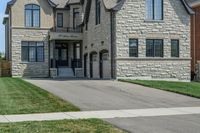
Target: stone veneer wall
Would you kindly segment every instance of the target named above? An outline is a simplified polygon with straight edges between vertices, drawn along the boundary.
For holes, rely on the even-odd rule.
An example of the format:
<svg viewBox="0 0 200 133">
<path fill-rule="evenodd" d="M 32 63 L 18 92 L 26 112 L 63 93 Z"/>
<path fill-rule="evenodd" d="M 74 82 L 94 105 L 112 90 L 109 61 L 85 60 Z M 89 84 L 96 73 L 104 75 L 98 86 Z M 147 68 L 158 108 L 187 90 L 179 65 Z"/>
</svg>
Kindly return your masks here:
<svg viewBox="0 0 200 133">
<path fill-rule="evenodd" d="M 116 56 L 117 63 L 116 67 L 117 71 L 117 78 L 151 79 L 159 79 L 180 80 L 184 80 L 189 81 L 190 79 L 190 31 L 190 17 L 183 6 L 180 0 L 164 0 L 164 21 L 151 21 L 145 20 L 145 0 L 126 0 L 122 10 L 116 13 L 116 35 L 117 57 Z M 146 39 L 164 39 L 164 58 L 146 58 Z M 139 40 L 139 58 L 129 58 L 129 38 L 135 38 Z M 180 58 L 171 58 L 171 39 L 179 39 L 180 47 Z"/>
<path fill-rule="evenodd" d="M 26 29 L 21 28 L 17 29 L 13 28 L 15 29 L 12 29 L 12 76 L 15 77 L 48 77 L 49 73 L 48 56 L 48 39 L 47 41 L 48 30 Z M 43 62 L 32 62 L 34 63 L 28 62 L 22 62 L 21 59 L 21 42 L 23 41 L 42 41 L 44 42 L 45 50 L 45 61 Z"/>
</svg>

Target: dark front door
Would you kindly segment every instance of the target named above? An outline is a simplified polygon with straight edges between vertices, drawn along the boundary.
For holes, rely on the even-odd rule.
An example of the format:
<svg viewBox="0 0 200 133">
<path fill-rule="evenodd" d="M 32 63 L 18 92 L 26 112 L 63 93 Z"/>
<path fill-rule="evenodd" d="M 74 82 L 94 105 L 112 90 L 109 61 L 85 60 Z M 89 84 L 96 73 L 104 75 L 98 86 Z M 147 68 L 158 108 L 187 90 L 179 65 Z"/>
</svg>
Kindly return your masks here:
<svg viewBox="0 0 200 133">
<path fill-rule="evenodd" d="M 90 54 L 90 78 L 93 78 L 93 56 L 94 55 Z"/>
<path fill-rule="evenodd" d="M 84 56 L 84 76 L 87 77 L 87 61 L 88 55 L 86 53 Z"/>
<path fill-rule="evenodd" d="M 103 78 L 103 53 L 100 53 L 99 66 L 100 64 L 99 68 L 100 78 Z"/>
<path fill-rule="evenodd" d="M 57 50 L 56 55 L 57 55 L 56 62 L 56 66 L 59 67 L 68 67 L 68 45 L 66 44 L 56 44 L 56 52 Z"/>
</svg>

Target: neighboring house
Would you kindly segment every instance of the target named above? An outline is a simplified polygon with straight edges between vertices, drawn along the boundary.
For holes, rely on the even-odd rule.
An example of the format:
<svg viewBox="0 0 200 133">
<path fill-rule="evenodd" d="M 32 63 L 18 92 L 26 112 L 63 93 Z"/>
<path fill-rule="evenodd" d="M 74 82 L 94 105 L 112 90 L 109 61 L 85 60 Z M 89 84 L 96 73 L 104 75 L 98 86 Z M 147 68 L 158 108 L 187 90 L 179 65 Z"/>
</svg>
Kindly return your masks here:
<svg viewBox="0 0 200 133">
<path fill-rule="evenodd" d="M 189 4 L 193 9 L 195 11 L 195 15 L 191 16 L 191 54 L 192 60 L 191 65 L 192 79 L 198 79 L 200 75 L 199 71 L 200 67 L 199 65 L 197 65 L 199 61 L 200 64 L 200 0 L 187 0 Z"/>
<path fill-rule="evenodd" d="M 11 0 L 7 6 L 6 13 L 9 17 L 4 19 L 4 24 L 8 26 L 9 31 L 7 31 L 8 35 L 6 43 L 8 51 L 8 57 L 12 62 L 12 75 L 22 77 L 79 77 L 115 79 L 118 78 L 144 79 L 171 80 L 178 80 L 189 81 L 191 68 L 190 41 L 190 31 L 191 22 L 190 15 L 194 14 L 193 10 L 189 7 L 185 0 L 28 0 Z"/>
</svg>

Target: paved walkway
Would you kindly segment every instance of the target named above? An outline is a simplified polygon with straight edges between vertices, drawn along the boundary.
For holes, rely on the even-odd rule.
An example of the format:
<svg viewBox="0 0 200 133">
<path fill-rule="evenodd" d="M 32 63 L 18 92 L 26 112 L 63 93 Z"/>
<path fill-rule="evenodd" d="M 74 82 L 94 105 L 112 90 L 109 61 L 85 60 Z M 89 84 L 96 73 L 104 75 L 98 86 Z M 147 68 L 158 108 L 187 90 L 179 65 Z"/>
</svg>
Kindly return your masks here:
<svg viewBox="0 0 200 133">
<path fill-rule="evenodd" d="M 40 121 L 55 120 L 74 119 L 81 119 L 98 118 L 102 119 L 125 118 L 132 118 L 145 117 L 166 116 L 183 115 L 200 114 L 200 107 L 183 107 L 181 108 L 161 108 L 143 109 L 123 110 L 115 110 L 99 111 L 95 111 L 75 112 L 67 112 L 53 113 L 35 114 L 15 115 L 0 115 L 0 123 L 20 122 L 31 121 Z"/>
</svg>

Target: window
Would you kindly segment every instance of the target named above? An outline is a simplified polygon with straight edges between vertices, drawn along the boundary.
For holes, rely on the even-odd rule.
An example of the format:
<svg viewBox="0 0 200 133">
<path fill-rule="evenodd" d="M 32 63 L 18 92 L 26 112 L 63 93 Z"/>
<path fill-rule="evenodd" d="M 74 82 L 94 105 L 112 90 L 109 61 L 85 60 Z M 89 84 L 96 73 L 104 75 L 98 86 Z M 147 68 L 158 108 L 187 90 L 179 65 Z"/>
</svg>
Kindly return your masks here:
<svg viewBox="0 0 200 133">
<path fill-rule="evenodd" d="M 74 59 L 81 59 L 81 47 L 80 43 L 75 43 L 74 46 Z"/>
<path fill-rule="evenodd" d="M 79 12 L 79 8 L 74 8 L 73 11 L 73 28 L 77 28 L 78 25 L 79 27 L 80 21 L 79 17 L 80 19 Z"/>
<path fill-rule="evenodd" d="M 172 40 L 171 41 L 171 57 L 179 57 L 179 40 L 174 40 L 176 39 Z"/>
<path fill-rule="evenodd" d="M 163 40 L 161 39 L 147 39 L 146 42 L 146 56 L 149 57 L 163 57 Z"/>
<path fill-rule="evenodd" d="M 136 39 L 129 39 L 129 56 L 132 57 L 138 57 L 138 40 Z"/>
<path fill-rule="evenodd" d="M 146 0 L 146 19 L 151 20 L 163 20 L 163 0 Z"/>
<path fill-rule="evenodd" d="M 57 16 L 57 27 L 63 27 L 63 13 L 58 13 Z"/>
<path fill-rule="evenodd" d="M 28 4 L 30 5 L 26 5 L 25 8 L 25 26 L 28 27 L 40 27 L 40 7 L 36 5 L 32 4 Z"/>
<path fill-rule="evenodd" d="M 96 25 L 100 24 L 101 18 L 100 20 L 101 16 L 101 1 L 100 0 L 96 0 Z"/>
<path fill-rule="evenodd" d="M 22 61 L 27 62 L 44 62 L 44 46 L 43 42 L 22 42 L 22 48 L 21 57 Z"/>
<path fill-rule="evenodd" d="M 88 29 L 88 23 L 86 23 L 85 28 L 86 32 Z"/>
</svg>

